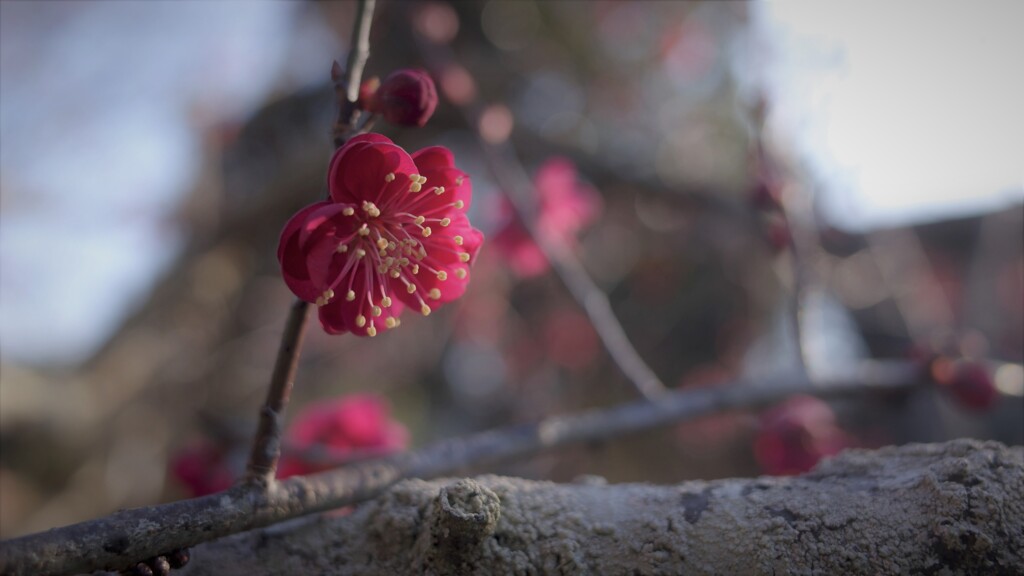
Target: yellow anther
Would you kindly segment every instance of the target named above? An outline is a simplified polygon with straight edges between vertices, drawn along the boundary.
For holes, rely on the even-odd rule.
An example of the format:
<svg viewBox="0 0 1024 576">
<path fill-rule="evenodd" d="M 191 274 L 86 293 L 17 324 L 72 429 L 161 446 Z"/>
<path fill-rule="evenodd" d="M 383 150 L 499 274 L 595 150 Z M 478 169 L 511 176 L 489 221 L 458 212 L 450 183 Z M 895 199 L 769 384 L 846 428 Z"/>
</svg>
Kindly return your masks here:
<svg viewBox="0 0 1024 576">
<path fill-rule="evenodd" d="M 422 187 L 418 182 L 415 182 L 410 185 L 410 192 L 417 193 L 421 191 Z"/>
<path fill-rule="evenodd" d="M 375 337 L 377 333 L 377 331 L 374 326 L 371 325 L 371 326 L 367 328 L 367 335 L 370 337 Z"/>
<path fill-rule="evenodd" d="M 351 207 L 347 207 L 342 210 L 343 215 L 348 216 L 352 216 L 354 213 L 354 209 Z"/>
<path fill-rule="evenodd" d="M 454 204 L 455 209 L 460 209 L 464 208 L 464 204 L 463 200 L 457 200 Z"/>
<path fill-rule="evenodd" d="M 364 223 L 360 229 L 358 230 L 358 234 L 363 237 L 364 237 L 368 236 L 370 232 L 368 228 L 365 223 Z"/>
<path fill-rule="evenodd" d="M 391 182 L 395 180 L 395 174 L 393 173 L 389 173 L 384 177 L 385 181 L 390 183 Z"/>
<path fill-rule="evenodd" d="M 413 264 L 411 269 L 413 274 L 418 274 L 420 268 L 418 264 Z"/>
<path fill-rule="evenodd" d="M 422 236 L 424 237 L 428 237 L 431 235 L 432 231 L 430 227 L 428 226 L 429 227 L 424 227 L 422 231 Z"/>
<path fill-rule="evenodd" d="M 345 253 L 349 250 L 347 244 L 342 243 L 337 246 L 336 251 L 336 252 L 341 253 Z"/>
<path fill-rule="evenodd" d="M 418 174 L 410 174 L 409 176 L 409 180 L 413 182 L 418 182 L 419 176 Z"/>
<path fill-rule="evenodd" d="M 397 248 L 397 244 L 395 242 L 391 241 L 389 241 L 387 246 L 388 250 L 394 250 Z"/>
<path fill-rule="evenodd" d="M 377 317 L 381 316 L 382 312 L 382 311 L 381 307 L 377 306 L 373 306 L 372 311 L 373 316 Z"/>
<path fill-rule="evenodd" d="M 467 273 L 465 269 L 460 268 L 455 271 L 456 276 L 460 279 L 465 279 Z"/>
<path fill-rule="evenodd" d="M 358 258 L 362 258 L 366 255 L 366 251 L 365 250 L 361 248 L 357 248 L 355 251 L 355 256 Z"/>
<path fill-rule="evenodd" d="M 429 291 L 428 296 L 432 299 L 437 300 L 441 297 L 441 293 L 439 289 L 437 288 L 433 288 Z"/>
<path fill-rule="evenodd" d="M 398 259 L 398 264 L 401 266 L 408 266 L 410 262 L 408 258 L 406 257 L 402 257 Z"/>
<path fill-rule="evenodd" d="M 396 327 L 397 325 L 396 319 L 392 317 L 388 317 L 385 321 L 385 326 L 390 329 Z"/>
<path fill-rule="evenodd" d="M 467 253 L 460 253 L 459 256 L 459 260 L 464 263 L 469 262 L 471 256 Z"/>
<path fill-rule="evenodd" d="M 384 307 L 390 307 L 392 304 L 392 300 L 390 297 L 386 296 L 384 297 L 383 297 L 381 301 L 381 305 Z"/>
<path fill-rule="evenodd" d="M 440 224 L 442 227 L 446 227 L 450 225 L 451 221 L 451 219 L 446 217 L 440 220 Z"/>
<path fill-rule="evenodd" d="M 366 212 L 372 217 L 376 217 L 380 215 L 380 211 L 373 202 L 363 201 L 362 205 L 362 209 Z"/>
<path fill-rule="evenodd" d="M 345 299 L 347 300 L 345 301 L 354 301 L 354 300 L 356 296 L 355 292 L 353 290 L 349 290 L 346 295 Z"/>
<path fill-rule="evenodd" d="M 362 315 L 361 314 L 356 317 L 356 323 L 357 327 L 362 327 L 366 325 L 366 318 Z"/>
<path fill-rule="evenodd" d="M 376 243 L 379 249 L 386 249 L 388 245 L 388 241 L 387 240 L 383 238 L 379 238 Z"/>
<path fill-rule="evenodd" d="M 406 285 L 407 293 L 411 294 L 415 292 L 416 290 L 416 285 L 414 284 L 410 284 Z"/>
<path fill-rule="evenodd" d="M 463 241 L 464 241 L 463 237 L 460 235 L 455 235 L 453 238 L 455 244 L 460 246 L 463 245 Z"/>
<path fill-rule="evenodd" d="M 420 310 L 423 316 L 429 316 L 431 309 L 427 304 L 423 304 Z"/>
<path fill-rule="evenodd" d="M 400 277 L 400 272 L 397 270 L 392 270 L 388 273 L 390 277 L 396 279 Z"/>
<path fill-rule="evenodd" d="M 446 272 L 442 270 L 443 271 L 438 271 L 436 277 L 437 275 L 438 280 L 443 281 L 447 280 L 447 274 Z"/>
<path fill-rule="evenodd" d="M 441 186 L 433 188 L 436 195 L 440 195 L 444 193 L 446 189 L 442 186 Z"/>
<path fill-rule="evenodd" d="M 460 176 L 456 178 L 455 182 L 457 186 L 461 186 L 464 180 L 464 176 Z"/>
<path fill-rule="evenodd" d="M 421 215 L 422 216 L 417 216 L 413 222 L 417 225 L 422 225 L 425 221 L 425 217 Z"/>
</svg>

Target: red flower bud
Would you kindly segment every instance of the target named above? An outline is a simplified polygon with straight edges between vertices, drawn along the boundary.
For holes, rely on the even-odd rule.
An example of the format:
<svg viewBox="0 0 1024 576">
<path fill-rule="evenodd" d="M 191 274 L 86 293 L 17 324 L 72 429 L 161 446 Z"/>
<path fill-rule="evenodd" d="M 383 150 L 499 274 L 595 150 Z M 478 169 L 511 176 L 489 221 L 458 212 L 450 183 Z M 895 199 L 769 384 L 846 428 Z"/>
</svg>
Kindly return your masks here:
<svg viewBox="0 0 1024 576">
<path fill-rule="evenodd" d="M 780 405 L 764 413 L 761 419 L 761 427 L 755 440 L 754 447 L 755 456 L 762 468 L 770 475 L 791 475 L 808 471 L 823 457 L 833 455 L 853 444 L 850 437 L 838 426 L 831 406 L 816 397 L 798 395 L 790 398 Z"/>
<path fill-rule="evenodd" d="M 938 358 L 932 362 L 931 370 L 933 379 L 941 386 L 948 391 L 957 403 L 968 410 L 981 412 L 990 409 L 997 399 L 998 393 L 991 375 L 983 365 L 977 362 L 963 359 L 954 361 L 944 358 Z"/>
<path fill-rule="evenodd" d="M 371 110 L 382 114 L 387 121 L 396 124 L 423 127 L 432 115 L 437 105 L 438 98 L 434 82 L 425 71 L 414 69 L 402 69 L 392 73 L 382 83 L 373 100 Z"/>
</svg>

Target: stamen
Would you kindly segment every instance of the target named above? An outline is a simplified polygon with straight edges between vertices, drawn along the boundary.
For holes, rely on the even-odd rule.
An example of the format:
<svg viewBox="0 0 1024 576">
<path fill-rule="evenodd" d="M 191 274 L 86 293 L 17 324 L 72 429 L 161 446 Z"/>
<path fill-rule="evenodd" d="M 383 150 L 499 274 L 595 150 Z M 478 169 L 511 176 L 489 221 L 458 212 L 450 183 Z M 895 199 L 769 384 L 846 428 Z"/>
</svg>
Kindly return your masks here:
<svg viewBox="0 0 1024 576">
<path fill-rule="evenodd" d="M 376 329 L 372 324 L 371 326 L 367 328 L 367 335 L 370 337 L 375 337 L 377 333 Z"/>
<path fill-rule="evenodd" d="M 465 279 L 465 278 L 467 274 L 466 270 L 462 268 L 459 268 L 455 270 L 455 272 L 456 276 L 460 279 Z"/>
<path fill-rule="evenodd" d="M 342 213 L 346 216 L 350 216 L 354 215 L 354 209 L 351 207 L 347 207 L 343 209 Z"/>
<path fill-rule="evenodd" d="M 440 195 L 444 193 L 446 189 L 442 186 L 438 186 L 440 187 L 435 187 L 434 192 L 436 195 Z"/>
<path fill-rule="evenodd" d="M 366 251 L 365 250 L 361 248 L 356 248 L 355 253 L 356 258 L 362 258 L 366 255 Z"/>
<path fill-rule="evenodd" d="M 470 257 L 469 253 L 460 253 L 459 256 L 459 260 L 464 263 L 465 263 L 469 262 L 470 258 Z"/>
<path fill-rule="evenodd" d="M 460 246 L 463 245 L 463 241 L 464 241 L 463 237 L 460 235 L 455 235 L 453 238 L 455 244 Z"/>
<path fill-rule="evenodd" d="M 425 217 L 421 215 L 422 216 L 417 216 L 413 222 L 417 225 L 422 225 L 425 221 Z"/>
<path fill-rule="evenodd" d="M 422 233 L 423 237 L 428 237 L 431 235 L 432 231 L 430 227 L 428 226 L 429 227 L 425 227 L 422 229 Z"/>
<path fill-rule="evenodd" d="M 441 293 L 439 289 L 437 288 L 433 288 L 429 291 L 428 296 L 432 299 L 437 300 L 441 297 Z"/>
<path fill-rule="evenodd" d="M 453 205 L 456 209 L 460 209 L 464 208 L 464 204 L 463 200 L 457 200 Z"/>
<path fill-rule="evenodd" d="M 348 302 L 354 301 L 356 295 L 354 291 L 353 290 L 349 290 L 346 295 L 345 297 L 346 301 L 350 301 Z"/>
<path fill-rule="evenodd" d="M 366 223 L 363 223 L 359 230 L 358 229 L 358 234 L 363 237 L 368 236 L 370 232 L 368 228 Z"/>
<path fill-rule="evenodd" d="M 442 270 L 437 272 L 436 277 L 441 281 L 445 281 L 447 278 L 447 274 L 446 272 Z"/>
<path fill-rule="evenodd" d="M 363 315 L 359 314 L 355 319 L 357 327 L 361 328 L 366 325 L 366 319 Z"/>
<path fill-rule="evenodd" d="M 385 181 L 389 183 L 395 180 L 395 174 L 393 173 L 389 173 L 384 177 Z"/>
<path fill-rule="evenodd" d="M 407 293 L 412 294 L 416 291 L 416 285 L 411 283 L 410 283 L 406 286 L 407 292 Z"/>
<path fill-rule="evenodd" d="M 390 329 L 396 327 L 397 325 L 396 319 L 392 317 L 388 317 L 385 321 L 385 326 Z"/>
<path fill-rule="evenodd" d="M 464 180 L 464 176 L 460 176 L 455 179 L 456 186 L 461 186 Z"/>
<path fill-rule="evenodd" d="M 388 242 L 387 240 L 383 238 L 379 238 L 376 243 L 379 249 L 383 250 L 387 248 L 388 246 Z"/>
<path fill-rule="evenodd" d="M 342 243 L 337 246 L 336 251 L 338 253 L 345 253 L 349 250 L 347 244 Z"/>
<path fill-rule="evenodd" d="M 381 307 L 377 306 L 373 306 L 372 311 L 373 316 L 377 317 L 381 316 L 382 312 L 382 311 Z"/>
<path fill-rule="evenodd" d="M 431 309 L 428 305 L 424 303 L 421 307 L 421 312 L 423 316 L 429 316 Z"/>
<path fill-rule="evenodd" d="M 440 224 L 442 227 L 446 227 L 450 225 L 451 221 L 451 219 L 446 217 L 440 220 Z"/>
<path fill-rule="evenodd" d="M 317 298 L 316 302 L 317 306 L 323 306 L 327 304 L 333 298 L 335 294 L 332 289 L 328 289 L 324 291 L 322 295 Z"/>
<path fill-rule="evenodd" d="M 392 304 L 392 300 L 390 297 L 386 296 L 381 300 L 381 305 L 386 308 L 391 306 Z"/>
</svg>

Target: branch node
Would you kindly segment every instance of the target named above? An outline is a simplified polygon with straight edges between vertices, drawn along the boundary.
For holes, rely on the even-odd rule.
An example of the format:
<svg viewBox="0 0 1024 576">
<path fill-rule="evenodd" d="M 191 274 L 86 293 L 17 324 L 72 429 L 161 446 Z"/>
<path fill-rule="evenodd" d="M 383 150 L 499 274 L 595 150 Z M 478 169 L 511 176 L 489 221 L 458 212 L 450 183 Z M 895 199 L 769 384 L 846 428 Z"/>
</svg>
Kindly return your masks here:
<svg viewBox="0 0 1024 576">
<path fill-rule="evenodd" d="M 441 488 L 431 510 L 430 537 L 430 549 L 426 556 L 427 561 L 437 573 L 462 573 L 463 569 L 481 555 L 484 541 L 495 531 L 501 514 L 500 498 L 493 492 L 472 479 L 463 479 Z"/>
</svg>

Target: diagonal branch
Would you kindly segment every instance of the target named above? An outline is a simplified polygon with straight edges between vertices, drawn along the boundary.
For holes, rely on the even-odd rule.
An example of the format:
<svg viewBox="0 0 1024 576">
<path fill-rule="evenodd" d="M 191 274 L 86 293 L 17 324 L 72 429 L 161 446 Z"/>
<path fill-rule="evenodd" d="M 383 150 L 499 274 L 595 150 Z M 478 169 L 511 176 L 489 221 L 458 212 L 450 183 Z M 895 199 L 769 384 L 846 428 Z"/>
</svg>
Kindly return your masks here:
<svg viewBox="0 0 1024 576">
<path fill-rule="evenodd" d="M 726 410 L 754 408 L 770 404 L 794 394 L 839 395 L 907 391 L 920 384 L 918 368 L 913 364 L 866 362 L 846 379 L 811 382 L 802 376 L 753 382 L 741 381 L 725 387 L 667 392 L 656 403 L 642 400 L 609 408 L 547 418 L 535 424 L 507 427 L 434 444 L 418 451 L 350 464 L 346 467 L 305 477 L 295 477 L 268 485 L 266 490 L 254 490 L 246 483 L 218 494 L 166 504 L 122 511 L 109 516 L 10 540 L 0 543 L 0 574 L 71 574 L 101 569 L 121 569 L 141 559 L 300 516 L 369 500 L 400 480 L 414 477 L 431 478 L 472 467 L 534 455 L 564 446 L 609 439 Z"/>
</svg>

